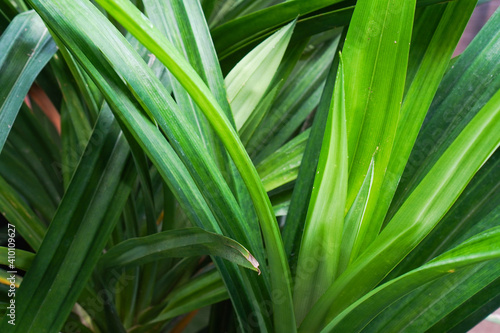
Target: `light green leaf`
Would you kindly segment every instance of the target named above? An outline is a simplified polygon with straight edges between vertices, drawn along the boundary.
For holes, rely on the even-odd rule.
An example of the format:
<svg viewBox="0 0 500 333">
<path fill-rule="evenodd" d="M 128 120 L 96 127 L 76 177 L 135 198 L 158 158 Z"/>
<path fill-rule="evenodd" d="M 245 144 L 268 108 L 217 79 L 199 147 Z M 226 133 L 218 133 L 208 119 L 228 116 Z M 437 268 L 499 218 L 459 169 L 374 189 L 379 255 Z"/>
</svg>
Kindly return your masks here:
<svg viewBox="0 0 500 333">
<path fill-rule="evenodd" d="M 300 323 L 312 306 L 333 282 L 337 273 L 344 220 L 343 208 L 346 200 L 348 174 L 347 139 L 345 110 L 344 74 L 342 60 L 339 65 L 337 77 L 320 154 L 300 249 L 295 279 L 294 300 L 294 305 L 297 322 Z"/>
<path fill-rule="evenodd" d="M 488 260 L 500 258 L 500 249 L 496 245 L 500 240 L 500 226 L 484 232 L 472 238 L 455 248 L 449 251 L 425 265 L 377 288 L 360 299 L 353 304 L 331 321 L 322 332 L 346 331 L 353 332 L 358 332 L 383 308 L 412 290 L 427 282 L 442 276 L 453 274 L 468 266 Z M 426 330 L 422 326 L 417 330 Z"/>
<path fill-rule="evenodd" d="M 383 180 L 382 190 L 372 218 L 376 224 L 382 223 L 389 207 L 404 170 L 422 124 L 444 74 L 452 54 L 473 11 L 475 1 L 459 0 L 447 5 L 440 19 L 436 20 L 436 14 L 439 18 L 440 9 L 433 6 L 426 7 L 416 23 L 416 29 L 412 43 L 412 59 L 416 58 L 421 61 L 415 63 L 411 62 L 409 67 L 412 81 L 407 82 L 407 92 L 404 99 L 397 128 L 397 132 L 386 174 Z M 432 21 L 437 21 L 437 29 L 430 34 L 427 30 Z M 419 39 L 430 38 L 429 34 L 433 38 L 427 42 Z M 417 57 L 418 53 L 423 53 L 422 58 Z M 426 135 L 425 142 L 430 138 Z M 416 153 L 421 148 L 417 146 Z M 456 27 L 450 30 L 450 26 Z"/>
<path fill-rule="evenodd" d="M 366 209 L 366 207 L 373 181 L 373 176 L 374 162 L 372 161 L 366 177 L 354 202 L 349 211 L 345 217 L 344 228 L 342 238 L 342 243 L 340 251 L 339 268 L 337 274 L 338 277 L 357 256 L 361 249 L 358 247 L 359 243 L 355 244 Z"/>
<path fill-rule="evenodd" d="M 330 108 L 334 90 L 335 83 L 338 71 L 338 66 L 340 58 L 338 53 L 334 58 L 330 68 L 317 111 L 314 120 L 311 131 L 303 156 L 298 176 L 291 199 L 285 225 L 283 231 L 283 236 L 285 248 L 293 269 L 297 260 L 300 247 L 300 243 L 308 208 L 311 193 L 314 182 L 316 171 Z M 345 37 L 345 30 L 340 38 L 339 47 L 341 50 Z"/>
<path fill-rule="evenodd" d="M 270 110 L 272 105 L 276 98 L 278 92 L 281 87 L 281 81 L 271 89 L 260 101 L 255 108 L 250 114 L 246 122 L 244 123 L 239 132 L 241 141 L 247 148 L 249 142 L 256 131 L 256 130 Z"/>
<path fill-rule="evenodd" d="M 233 111 L 237 130 L 241 129 L 255 108 L 264 96 L 278 68 L 287 47 L 295 25 L 295 20 L 271 36 L 245 56 L 231 71 L 225 78 L 227 97 Z"/>
<path fill-rule="evenodd" d="M 305 148 L 310 132 L 310 130 L 306 130 L 278 150 L 273 154 L 256 166 L 265 188 L 268 192 L 292 181 L 296 179 Z"/>
<path fill-rule="evenodd" d="M 403 95 L 414 14 L 416 1 L 380 0 L 372 1 L 371 0 L 358 1 L 347 33 L 344 49 L 346 88 L 346 112 L 349 153 L 349 187 L 346 208 L 346 213 L 356 198 L 368 171 L 372 159 L 374 160 L 373 183 L 361 226 L 355 241 L 355 247 L 364 248 L 372 242 L 380 231 L 382 221 L 373 221 L 372 217 L 382 188 L 382 184 L 390 158 L 397 127 Z"/>
<path fill-rule="evenodd" d="M 345 272 L 335 282 L 315 305 L 311 311 L 308 318 L 304 319 L 302 330 L 315 330 L 330 321 L 358 298 L 368 292 L 382 280 L 435 226 L 453 204 L 473 176 L 500 144 L 500 90 L 482 109 L 467 126 L 442 156 L 377 238 Z M 372 273 L 366 275 L 367 270 Z"/>
<path fill-rule="evenodd" d="M 324 88 L 324 84 L 331 62 L 335 55 L 340 37 L 340 31 L 336 30 L 326 35 L 327 40 L 319 45 L 312 44 L 313 50 L 312 54 L 305 53 L 303 60 L 299 62 L 284 85 L 282 90 L 276 99 L 270 112 L 258 127 L 248 146 L 249 152 L 254 162 L 259 163 L 266 157 L 273 153 L 287 141 L 298 130 L 305 120 L 317 106 Z"/>
</svg>

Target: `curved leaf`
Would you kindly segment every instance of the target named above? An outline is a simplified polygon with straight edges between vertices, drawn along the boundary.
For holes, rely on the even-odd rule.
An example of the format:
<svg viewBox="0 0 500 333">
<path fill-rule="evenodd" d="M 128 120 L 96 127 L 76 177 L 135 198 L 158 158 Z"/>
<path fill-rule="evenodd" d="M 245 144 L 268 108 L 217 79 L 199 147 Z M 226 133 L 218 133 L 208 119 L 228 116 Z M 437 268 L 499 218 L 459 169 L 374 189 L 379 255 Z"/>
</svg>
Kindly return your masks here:
<svg viewBox="0 0 500 333">
<path fill-rule="evenodd" d="M 57 50 L 56 46 L 43 22 L 34 11 L 30 11 L 17 15 L 2 35 L 0 39 L 0 77 L 2 84 L 0 91 L 0 151 L 1 151 L 23 101 L 36 77 Z"/>
<path fill-rule="evenodd" d="M 470 239 L 421 267 L 387 283 L 377 288 L 354 303 L 341 313 L 324 328 L 322 332 L 344 331 L 355 332 L 359 331 L 382 309 L 415 288 L 429 281 L 431 281 L 439 277 L 455 273 L 464 267 L 492 259 L 500 258 L 500 249 L 497 245 L 500 241 L 500 226 L 482 233 Z"/>
<path fill-rule="evenodd" d="M 129 2 L 122 0 L 98 0 L 98 3 L 110 13 L 139 40 L 160 59 L 188 91 L 191 96 L 202 110 L 230 154 L 246 185 L 255 207 L 261 226 L 269 262 L 269 270 L 276 272 L 271 275 L 271 288 L 277 293 L 282 293 L 285 300 L 282 305 L 273 304 L 276 330 L 285 331 L 295 331 L 294 322 L 291 320 L 287 322 L 277 319 L 281 317 L 293 318 L 289 269 L 284 252 L 280 233 L 270 201 L 264 189 L 257 172 L 236 133 L 219 105 L 205 84 L 198 75 L 166 38 L 161 35 L 151 24 L 143 14 Z M 237 225 L 231 221 L 227 221 L 226 226 Z M 246 238 L 245 234 L 238 236 L 238 240 Z M 214 186 L 221 186 L 221 182 L 214 182 Z M 215 196 L 221 200 L 226 196 Z M 188 141 L 180 143 L 187 143 L 193 140 L 188 138 Z M 239 224 L 239 228 L 245 225 Z M 144 84 L 143 80 L 140 84 Z"/>
<path fill-rule="evenodd" d="M 115 267 L 130 267 L 171 257 L 179 257 L 209 255 L 218 256 L 244 267 L 251 269 L 260 273 L 259 264 L 251 254 L 241 245 L 235 241 L 221 235 L 211 233 L 199 228 L 190 228 L 166 231 L 143 237 L 129 239 L 115 246 L 105 253 L 101 259 L 99 265 L 104 270 Z"/>
</svg>

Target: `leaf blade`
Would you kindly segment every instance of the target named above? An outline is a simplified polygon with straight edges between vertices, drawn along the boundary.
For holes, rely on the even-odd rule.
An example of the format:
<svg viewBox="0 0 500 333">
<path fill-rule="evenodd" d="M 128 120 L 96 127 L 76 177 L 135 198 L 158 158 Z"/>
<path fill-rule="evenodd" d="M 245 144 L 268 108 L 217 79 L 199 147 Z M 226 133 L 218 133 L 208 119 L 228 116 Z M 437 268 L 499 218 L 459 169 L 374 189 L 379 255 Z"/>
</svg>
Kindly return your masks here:
<svg viewBox="0 0 500 333">
<path fill-rule="evenodd" d="M 56 51 L 56 46 L 49 34 L 42 21 L 34 11 L 30 11 L 19 15 L 14 19 L 0 39 L 0 48 L 3 50 L 0 56 L 0 80 L 2 83 L 2 88 L 0 91 L 0 99 L 2 102 L 0 106 L 0 125 L 2 129 L 0 132 L 0 152 L 3 147 L 17 114 L 30 87 L 38 74 Z"/>
</svg>

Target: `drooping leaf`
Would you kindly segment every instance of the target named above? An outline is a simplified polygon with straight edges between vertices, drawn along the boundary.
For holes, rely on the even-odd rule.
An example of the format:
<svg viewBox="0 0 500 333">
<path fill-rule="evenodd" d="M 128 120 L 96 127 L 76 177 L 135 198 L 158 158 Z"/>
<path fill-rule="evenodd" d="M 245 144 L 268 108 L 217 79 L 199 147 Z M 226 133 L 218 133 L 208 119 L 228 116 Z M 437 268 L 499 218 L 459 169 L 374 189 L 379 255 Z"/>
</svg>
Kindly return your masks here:
<svg viewBox="0 0 500 333">
<path fill-rule="evenodd" d="M 272 210 L 272 206 L 267 196 L 257 173 L 236 133 L 208 88 L 197 74 L 165 37 L 163 37 L 137 9 L 128 2 L 119 0 L 114 1 L 100 0 L 97 2 L 102 6 L 118 20 L 162 61 L 190 94 L 193 99 L 202 110 L 231 156 L 245 183 L 255 206 L 266 245 L 269 263 L 269 269 L 281 273 L 270 274 L 271 288 L 282 293 L 286 301 L 279 306 L 274 304 L 275 329 L 289 331 L 294 329 L 293 321 L 285 322 L 276 319 L 283 316 L 293 318 L 289 280 L 289 270 L 282 246 L 281 236 Z M 220 196 L 211 194 L 211 199 L 224 200 L 230 196 Z M 235 224 L 228 221 L 225 226 L 246 227 L 242 223 Z M 186 144 L 192 143 L 193 137 L 180 143 Z M 243 234 L 237 237 L 238 241 L 245 239 L 247 235 Z M 137 88 L 143 88 L 144 81 L 138 82 Z M 214 186 L 222 186 L 222 182 L 213 182 Z M 122 56 L 114 54 L 108 54 L 107 57 Z M 212 173 L 212 168 L 204 171 Z M 168 99 L 167 95 L 163 95 L 164 99 Z M 204 190 L 205 183 L 200 189 Z M 150 107 L 150 111 L 157 109 Z"/>
<path fill-rule="evenodd" d="M 19 110 L 27 93 L 36 77 L 57 50 L 56 46 L 41 19 L 34 11 L 18 14 L 0 38 L 0 48 L 2 51 L 0 54 L 0 82 L 2 82 L 2 87 L 0 90 L 0 126 L 2 130 L 0 132 L 0 151 L 2 149 Z"/>
<path fill-rule="evenodd" d="M 251 254 L 242 246 L 238 243 L 226 237 L 205 231 L 198 228 L 190 228 L 186 229 L 179 229 L 158 233 L 151 235 L 127 240 L 110 249 L 100 260 L 100 266 L 104 269 L 120 266 L 124 267 L 132 266 L 163 259 L 169 257 L 180 257 L 206 255 L 210 255 L 219 256 L 247 268 L 260 272 L 258 268 L 259 264 Z"/>
</svg>

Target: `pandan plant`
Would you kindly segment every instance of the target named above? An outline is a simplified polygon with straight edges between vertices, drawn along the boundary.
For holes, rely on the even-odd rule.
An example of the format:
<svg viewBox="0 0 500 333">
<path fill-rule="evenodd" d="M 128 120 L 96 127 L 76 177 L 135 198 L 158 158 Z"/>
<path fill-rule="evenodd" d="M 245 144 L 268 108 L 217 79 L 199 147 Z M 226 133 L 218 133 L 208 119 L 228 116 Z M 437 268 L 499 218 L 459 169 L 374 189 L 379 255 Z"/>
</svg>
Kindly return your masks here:
<svg viewBox="0 0 500 333">
<path fill-rule="evenodd" d="M 500 306 L 500 155 L 496 150 L 500 143 L 500 13 L 499 9 L 460 56 L 451 57 L 478 0 L 131 0 L 0 0 L 0 211 L 4 217 L 1 253 L 1 332 L 133 332 L 465 332 Z"/>
</svg>

